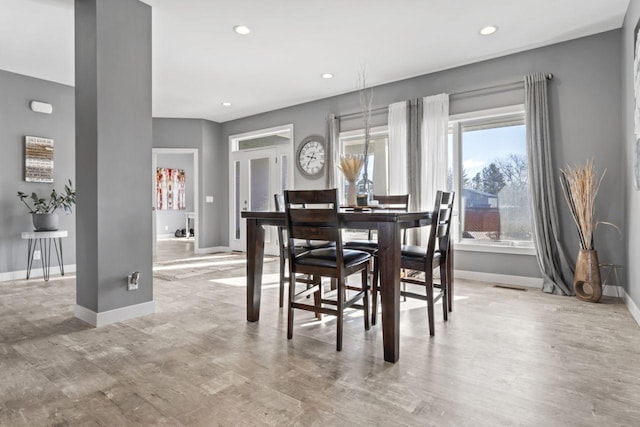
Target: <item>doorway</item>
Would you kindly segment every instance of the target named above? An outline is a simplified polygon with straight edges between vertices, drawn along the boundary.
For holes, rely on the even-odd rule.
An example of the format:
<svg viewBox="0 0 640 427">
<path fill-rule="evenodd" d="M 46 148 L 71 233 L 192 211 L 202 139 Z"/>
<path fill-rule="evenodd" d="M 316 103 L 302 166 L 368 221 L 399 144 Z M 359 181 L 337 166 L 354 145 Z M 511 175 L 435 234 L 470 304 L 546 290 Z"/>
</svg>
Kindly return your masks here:
<svg viewBox="0 0 640 427">
<path fill-rule="evenodd" d="M 158 238 L 167 238 L 172 236 L 178 239 L 192 239 L 193 251 L 197 251 L 199 247 L 199 193 L 198 150 L 189 148 L 152 148 L 152 237 L 153 257 L 157 255 Z M 173 187 L 174 183 L 166 184 L 169 177 L 175 182 L 184 180 L 184 193 L 180 195 L 174 193 L 177 189 Z M 167 191 L 167 185 L 171 186 L 171 195 L 160 194 Z M 176 173 L 184 175 L 178 179 L 173 180 Z M 159 184 L 159 175 L 164 179 L 163 183 Z M 185 230 L 184 234 L 177 232 Z M 171 173 L 166 171 L 172 169 Z M 159 206 L 160 202 L 164 206 Z M 193 234 L 189 233 L 193 229 Z"/>
<path fill-rule="evenodd" d="M 267 211 L 275 209 L 274 194 L 281 193 L 285 190 L 293 187 L 293 123 L 272 128 L 230 136 L 229 141 L 230 146 L 229 167 L 230 175 L 229 180 L 230 186 L 229 197 L 230 221 L 229 240 L 231 250 L 246 252 L 246 230 L 245 221 L 241 217 L 241 211 Z M 265 231 L 265 254 L 278 255 L 277 233 L 273 227 L 268 227 Z"/>
</svg>

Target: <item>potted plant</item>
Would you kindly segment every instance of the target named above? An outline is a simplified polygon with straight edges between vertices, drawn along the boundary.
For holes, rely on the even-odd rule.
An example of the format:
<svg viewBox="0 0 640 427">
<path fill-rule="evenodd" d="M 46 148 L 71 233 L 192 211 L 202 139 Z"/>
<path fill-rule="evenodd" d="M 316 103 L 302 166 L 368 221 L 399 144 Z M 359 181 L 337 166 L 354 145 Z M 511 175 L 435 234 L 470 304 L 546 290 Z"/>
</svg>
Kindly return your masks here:
<svg viewBox="0 0 640 427">
<path fill-rule="evenodd" d="M 32 219 L 35 231 L 54 231 L 58 229 L 58 217 L 55 212 L 58 208 L 62 208 L 68 214 L 72 212 L 72 207 L 76 202 L 76 193 L 73 187 L 70 179 L 64 187 L 64 193 L 60 194 L 53 188 L 48 199 L 38 197 L 38 195 L 33 191 L 30 196 L 23 192 L 18 191 L 17 196 L 25 205 L 32 215 Z"/>
</svg>

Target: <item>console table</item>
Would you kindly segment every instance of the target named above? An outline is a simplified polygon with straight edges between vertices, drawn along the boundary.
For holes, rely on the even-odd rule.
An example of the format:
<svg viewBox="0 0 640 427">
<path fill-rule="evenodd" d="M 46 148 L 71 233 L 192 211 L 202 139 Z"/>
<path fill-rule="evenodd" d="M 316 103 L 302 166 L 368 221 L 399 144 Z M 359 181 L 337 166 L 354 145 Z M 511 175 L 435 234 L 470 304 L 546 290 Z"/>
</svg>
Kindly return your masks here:
<svg viewBox="0 0 640 427">
<path fill-rule="evenodd" d="M 61 274 L 64 276 L 64 269 L 62 247 L 62 238 L 69 236 L 67 230 L 58 230 L 56 231 L 43 231 L 39 232 L 35 231 L 25 232 L 21 234 L 22 239 L 28 240 L 28 259 L 26 279 L 29 279 L 33 263 L 36 246 L 39 246 L 41 253 L 41 260 L 43 272 L 43 277 L 45 281 L 49 280 L 51 254 L 51 245 L 52 241 L 55 250 Z"/>
</svg>

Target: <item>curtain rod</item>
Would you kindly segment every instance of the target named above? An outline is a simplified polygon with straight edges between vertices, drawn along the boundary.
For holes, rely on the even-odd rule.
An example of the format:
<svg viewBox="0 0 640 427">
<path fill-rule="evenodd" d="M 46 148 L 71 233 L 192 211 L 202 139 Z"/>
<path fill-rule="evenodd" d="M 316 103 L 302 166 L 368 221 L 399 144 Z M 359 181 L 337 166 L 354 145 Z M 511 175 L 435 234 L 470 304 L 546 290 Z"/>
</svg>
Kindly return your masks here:
<svg viewBox="0 0 640 427">
<path fill-rule="evenodd" d="M 457 92 L 450 93 L 449 96 L 451 97 L 468 95 L 473 93 L 489 91 L 500 89 L 504 89 L 513 86 L 520 85 L 524 85 L 524 80 L 525 79 L 521 80 L 504 83 L 497 85 Z M 335 118 L 342 119 L 348 119 L 362 116 L 362 112 L 358 112 L 354 113 L 350 113 L 338 116 Z M 380 114 L 388 111 L 388 106 L 384 106 L 371 110 L 371 114 Z M 549 73 L 545 76 L 547 80 L 552 80 L 555 76 L 551 73 Z"/>
</svg>

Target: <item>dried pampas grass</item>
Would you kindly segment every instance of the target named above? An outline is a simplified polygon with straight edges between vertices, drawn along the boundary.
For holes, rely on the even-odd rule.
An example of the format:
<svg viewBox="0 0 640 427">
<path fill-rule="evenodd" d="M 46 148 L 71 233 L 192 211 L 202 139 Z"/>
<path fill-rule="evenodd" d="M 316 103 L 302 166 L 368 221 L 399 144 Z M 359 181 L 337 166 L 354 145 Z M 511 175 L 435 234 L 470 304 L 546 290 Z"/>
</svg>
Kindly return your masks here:
<svg viewBox="0 0 640 427">
<path fill-rule="evenodd" d="M 577 227 L 580 241 L 580 245 L 583 250 L 593 250 L 593 233 L 596 227 L 595 216 L 595 200 L 601 183 L 606 171 L 606 169 L 598 179 L 597 173 L 594 167 L 594 160 L 590 159 L 584 166 L 567 166 L 564 170 L 560 169 L 561 175 L 561 181 L 565 198 L 570 208 L 572 215 Z"/>
<path fill-rule="evenodd" d="M 340 157 L 340 163 L 337 167 L 341 170 L 344 175 L 346 180 L 350 182 L 355 182 L 363 165 L 364 159 L 363 155 L 344 155 Z"/>
</svg>

